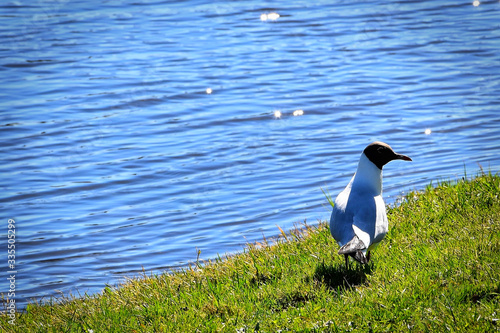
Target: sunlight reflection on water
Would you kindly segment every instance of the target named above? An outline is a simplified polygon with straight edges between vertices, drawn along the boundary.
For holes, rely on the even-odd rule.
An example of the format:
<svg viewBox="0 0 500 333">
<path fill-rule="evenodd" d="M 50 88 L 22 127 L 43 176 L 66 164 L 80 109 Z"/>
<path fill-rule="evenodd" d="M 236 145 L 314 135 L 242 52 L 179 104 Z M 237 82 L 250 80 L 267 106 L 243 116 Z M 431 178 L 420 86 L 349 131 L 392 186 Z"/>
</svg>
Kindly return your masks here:
<svg viewBox="0 0 500 333">
<path fill-rule="evenodd" d="M 273 20 L 273 21 L 278 19 L 281 16 L 277 13 L 272 12 L 274 13 L 264 13 L 260 15 L 260 18 L 262 21 Z"/>
</svg>

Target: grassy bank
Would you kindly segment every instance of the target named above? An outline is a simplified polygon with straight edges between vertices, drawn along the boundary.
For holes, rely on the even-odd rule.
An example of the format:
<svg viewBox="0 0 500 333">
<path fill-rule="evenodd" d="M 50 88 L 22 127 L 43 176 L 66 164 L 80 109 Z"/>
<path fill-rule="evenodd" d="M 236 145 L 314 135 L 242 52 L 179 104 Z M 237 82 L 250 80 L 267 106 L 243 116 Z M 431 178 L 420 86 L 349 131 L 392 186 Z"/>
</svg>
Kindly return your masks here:
<svg viewBox="0 0 500 333">
<path fill-rule="evenodd" d="M 49 306 L 30 305 L 24 313 L 17 314 L 15 325 L 9 325 L 7 316 L 0 316 L 0 329 L 5 332 L 164 332 L 222 331 L 226 332 L 327 331 L 335 332 L 354 331 L 364 332 L 397 331 L 479 331 L 490 332 L 500 330 L 500 177 L 486 174 L 467 181 L 429 186 L 423 193 L 409 193 L 402 204 L 388 210 L 390 229 L 386 238 L 373 254 L 371 263 L 364 267 L 352 262 L 350 271 L 343 268 L 343 257 L 336 254 L 338 249 L 325 224 L 284 233 L 280 239 L 251 245 L 242 254 L 201 265 L 170 275 L 159 275 L 131 281 L 117 289 L 107 288 L 100 294 Z"/>
</svg>

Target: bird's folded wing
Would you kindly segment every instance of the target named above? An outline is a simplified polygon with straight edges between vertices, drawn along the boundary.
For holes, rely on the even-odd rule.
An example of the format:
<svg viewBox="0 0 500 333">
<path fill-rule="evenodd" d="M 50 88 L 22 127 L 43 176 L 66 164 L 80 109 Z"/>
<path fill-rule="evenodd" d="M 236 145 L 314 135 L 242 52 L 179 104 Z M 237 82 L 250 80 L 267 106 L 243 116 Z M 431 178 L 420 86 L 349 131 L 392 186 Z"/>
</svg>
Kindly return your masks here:
<svg viewBox="0 0 500 333">
<path fill-rule="evenodd" d="M 344 245 L 339 249 L 338 254 L 344 254 L 355 253 L 359 251 L 363 250 L 367 248 L 365 244 L 360 240 L 358 236 L 354 236 L 349 242 Z"/>
<path fill-rule="evenodd" d="M 356 236 L 364 243 L 365 247 L 365 249 L 369 247 L 371 243 L 371 238 L 369 233 L 364 231 L 359 227 L 356 224 L 356 220 L 352 227 Z"/>
</svg>

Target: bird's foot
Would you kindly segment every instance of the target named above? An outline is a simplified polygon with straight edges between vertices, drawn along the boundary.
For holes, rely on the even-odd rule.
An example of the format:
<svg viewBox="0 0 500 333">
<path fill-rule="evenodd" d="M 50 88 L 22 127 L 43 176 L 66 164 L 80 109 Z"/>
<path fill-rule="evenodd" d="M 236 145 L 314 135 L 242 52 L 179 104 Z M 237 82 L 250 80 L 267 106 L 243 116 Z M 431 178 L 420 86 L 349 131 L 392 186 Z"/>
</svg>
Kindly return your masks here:
<svg viewBox="0 0 500 333">
<path fill-rule="evenodd" d="M 362 264 L 364 264 L 368 263 L 368 260 L 365 256 L 362 251 L 356 251 L 353 255 L 354 259 L 361 263 Z"/>
</svg>

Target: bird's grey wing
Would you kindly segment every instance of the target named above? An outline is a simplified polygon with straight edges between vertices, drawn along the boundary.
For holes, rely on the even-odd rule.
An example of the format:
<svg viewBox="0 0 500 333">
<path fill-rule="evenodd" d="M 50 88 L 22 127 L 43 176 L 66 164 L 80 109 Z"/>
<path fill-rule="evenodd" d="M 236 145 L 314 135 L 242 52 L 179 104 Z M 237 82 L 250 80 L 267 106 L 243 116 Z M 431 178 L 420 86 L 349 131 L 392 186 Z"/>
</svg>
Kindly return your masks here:
<svg viewBox="0 0 500 333">
<path fill-rule="evenodd" d="M 366 249 L 367 247 L 364 243 L 358 236 L 354 236 L 349 242 L 344 245 L 339 249 L 338 254 L 348 254 L 353 253 Z"/>
<path fill-rule="evenodd" d="M 370 246 L 374 239 L 377 220 L 377 211 L 375 199 L 373 198 L 362 200 L 363 206 L 358 208 L 355 213 L 353 217 L 353 222 L 352 227 L 356 236 L 366 245 L 366 249 Z"/>
<path fill-rule="evenodd" d="M 352 228 L 352 215 L 350 211 L 346 211 L 349 192 L 345 190 L 339 194 L 335 201 L 335 205 L 333 209 L 330 221 L 330 231 L 335 240 L 342 246 L 346 244 L 354 235 Z"/>
<path fill-rule="evenodd" d="M 363 264 L 364 264 L 368 263 L 369 257 L 366 257 L 365 254 L 367 247 L 363 241 L 357 236 L 354 236 L 350 241 L 339 249 L 338 253 L 340 254 L 349 255 L 359 262 Z"/>
</svg>

